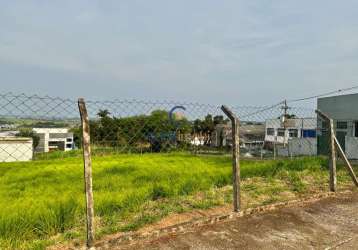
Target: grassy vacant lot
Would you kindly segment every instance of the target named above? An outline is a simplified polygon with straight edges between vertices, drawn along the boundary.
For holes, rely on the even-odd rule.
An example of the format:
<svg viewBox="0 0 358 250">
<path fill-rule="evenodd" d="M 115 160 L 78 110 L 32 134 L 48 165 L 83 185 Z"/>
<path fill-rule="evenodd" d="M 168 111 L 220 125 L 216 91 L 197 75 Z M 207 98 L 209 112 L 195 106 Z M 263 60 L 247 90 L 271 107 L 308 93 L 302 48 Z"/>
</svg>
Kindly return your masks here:
<svg viewBox="0 0 358 250">
<path fill-rule="evenodd" d="M 158 220 L 171 213 L 178 213 L 199 208 L 206 208 L 231 202 L 231 159 L 227 156 L 197 156 L 181 153 L 169 154 L 121 155 L 94 157 L 94 191 L 97 233 L 97 238 L 113 232 L 134 230 L 144 225 Z M 84 240 L 85 211 L 83 189 L 83 170 L 81 157 L 58 159 L 50 159 L 23 163 L 0 163 L 0 249 L 42 249 L 51 244 L 73 240 L 80 242 Z M 322 158 L 299 158 L 292 160 L 262 161 L 242 161 L 242 187 L 244 208 L 256 206 L 293 198 L 302 194 L 327 190 L 328 172 L 326 168 L 327 162 Z M 349 182 L 349 178 L 339 170 L 340 184 Z"/>
</svg>

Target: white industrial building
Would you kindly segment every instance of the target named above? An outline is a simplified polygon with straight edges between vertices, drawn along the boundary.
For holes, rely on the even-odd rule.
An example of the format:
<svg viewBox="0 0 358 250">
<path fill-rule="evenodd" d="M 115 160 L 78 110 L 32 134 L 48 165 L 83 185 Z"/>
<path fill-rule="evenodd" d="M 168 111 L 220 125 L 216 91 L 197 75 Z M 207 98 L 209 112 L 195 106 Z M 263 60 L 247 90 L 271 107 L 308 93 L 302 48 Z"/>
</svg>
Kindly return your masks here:
<svg viewBox="0 0 358 250">
<path fill-rule="evenodd" d="M 271 144 L 277 151 L 278 156 L 294 156 L 313 155 L 317 155 L 317 122 L 316 118 L 296 118 L 282 119 L 282 117 L 279 119 L 272 119 L 266 121 L 265 144 Z"/>
<path fill-rule="evenodd" d="M 316 138 L 316 134 L 317 122 L 316 118 L 293 118 L 289 119 L 286 119 L 283 123 L 282 119 L 276 119 L 266 120 L 265 127 L 266 127 L 265 136 L 265 142 L 281 144 L 287 144 L 290 139 L 295 138 L 295 139 L 300 138 Z"/>
<path fill-rule="evenodd" d="M 358 109 L 356 108 L 358 104 L 358 94 L 351 94 L 347 95 L 343 95 L 319 98 L 317 102 L 317 108 L 334 120 L 334 124 L 337 138 L 342 148 L 346 154 L 349 159 L 358 159 Z M 328 141 L 329 133 L 327 129 L 327 124 L 320 119 L 318 119 L 319 134 L 318 135 L 318 150 L 319 154 L 327 154 L 328 150 Z"/>
<path fill-rule="evenodd" d="M 7 162 L 24 161 L 28 161 L 32 160 L 33 156 L 33 142 L 32 138 L 14 137 L 0 137 L 0 162 Z"/>
<path fill-rule="evenodd" d="M 35 149 L 36 152 L 48 152 L 60 150 L 61 151 L 69 151 L 73 149 L 74 148 L 73 133 L 69 132 L 70 131 L 66 128 L 32 128 L 35 133 L 39 138 L 39 142 L 36 148 Z"/>
</svg>

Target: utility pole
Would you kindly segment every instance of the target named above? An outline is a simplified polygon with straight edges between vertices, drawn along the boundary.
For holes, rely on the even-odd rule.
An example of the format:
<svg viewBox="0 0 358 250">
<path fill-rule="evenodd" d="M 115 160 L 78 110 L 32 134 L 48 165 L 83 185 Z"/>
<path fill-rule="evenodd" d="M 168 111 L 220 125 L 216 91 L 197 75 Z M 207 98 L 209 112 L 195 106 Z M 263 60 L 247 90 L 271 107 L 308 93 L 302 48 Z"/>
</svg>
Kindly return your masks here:
<svg viewBox="0 0 358 250">
<path fill-rule="evenodd" d="M 287 100 L 284 100 L 283 105 L 285 105 L 280 108 L 283 110 L 283 114 L 282 121 L 281 121 L 283 125 L 284 131 L 284 147 L 286 147 L 286 119 L 288 119 L 288 111 L 290 108 L 287 104 Z"/>
<path fill-rule="evenodd" d="M 283 102 L 284 106 L 282 106 L 282 108 L 284 111 L 284 117 L 286 118 L 288 114 L 288 110 L 290 109 L 287 104 L 287 100 L 284 100 L 284 104 Z"/>
</svg>

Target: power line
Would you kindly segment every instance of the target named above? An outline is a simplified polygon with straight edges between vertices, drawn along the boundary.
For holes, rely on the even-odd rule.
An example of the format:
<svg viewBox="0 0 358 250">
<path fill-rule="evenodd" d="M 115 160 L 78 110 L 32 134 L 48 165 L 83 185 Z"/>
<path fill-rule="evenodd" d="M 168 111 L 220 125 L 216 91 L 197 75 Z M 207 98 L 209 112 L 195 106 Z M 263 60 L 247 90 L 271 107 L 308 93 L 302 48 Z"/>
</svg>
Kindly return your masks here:
<svg viewBox="0 0 358 250">
<path fill-rule="evenodd" d="M 338 93 L 346 92 L 351 90 L 358 89 L 358 85 L 351 87 L 328 92 L 326 93 L 316 95 L 302 98 L 289 100 L 285 100 L 271 106 L 264 108 L 252 113 L 242 116 L 241 118 L 243 118 L 259 114 L 268 110 L 275 108 L 280 105 L 284 104 L 287 109 L 286 108 L 286 113 L 288 108 L 287 103 L 291 103 L 296 102 L 305 101 L 318 98 L 321 97 Z"/>
<path fill-rule="evenodd" d="M 270 110 L 277 107 L 281 105 L 286 105 L 283 107 L 281 107 L 286 113 L 289 108 L 287 105 L 287 103 L 291 103 L 303 101 L 313 99 L 330 95 L 338 93 L 346 92 L 351 90 L 358 89 L 358 85 L 352 87 L 340 89 L 321 94 L 316 95 L 303 98 L 288 100 L 287 101 L 285 100 L 273 105 L 259 110 L 252 113 L 247 114 L 239 118 L 244 118 L 259 114 L 268 110 Z"/>
<path fill-rule="evenodd" d="M 346 92 L 351 90 L 358 89 L 358 85 L 348 88 L 340 89 L 333 91 L 321 94 L 320 94 L 313 96 L 302 98 L 290 100 L 286 101 L 291 103 L 293 102 L 296 102 L 308 100 L 326 96 L 338 93 Z"/>
<path fill-rule="evenodd" d="M 262 109 L 252 113 L 248 114 L 245 115 L 240 117 L 240 118 L 244 118 L 259 114 L 268 110 L 270 110 L 274 108 L 283 104 L 284 104 L 284 101 L 281 101 L 281 102 L 268 107 Z"/>
</svg>

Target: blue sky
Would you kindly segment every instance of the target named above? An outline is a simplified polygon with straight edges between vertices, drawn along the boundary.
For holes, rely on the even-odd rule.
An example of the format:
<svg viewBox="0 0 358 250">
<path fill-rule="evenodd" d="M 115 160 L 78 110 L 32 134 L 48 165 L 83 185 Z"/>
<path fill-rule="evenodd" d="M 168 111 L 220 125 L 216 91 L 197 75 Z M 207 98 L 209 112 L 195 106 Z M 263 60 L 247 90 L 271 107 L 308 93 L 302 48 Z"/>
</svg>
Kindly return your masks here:
<svg viewBox="0 0 358 250">
<path fill-rule="evenodd" d="M 0 0 L 0 62 L 1 92 L 25 92 L 31 94 L 45 94 L 71 98 L 81 96 L 93 99 L 132 98 L 153 100 L 170 99 L 220 104 L 257 105 L 276 103 L 285 98 L 297 98 L 358 84 L 358 0 L 337 1 L 321 0 L 310 1 L 270 0 L 252 0 L 248 1 L 234 0 L 192 0 L 170 1 L 166 0 L 76 1 L 34 1 Z"/>
</svg>

